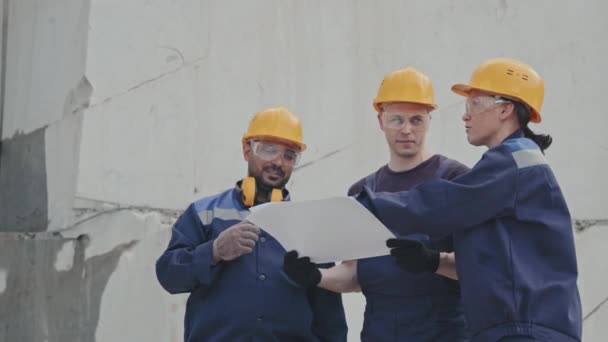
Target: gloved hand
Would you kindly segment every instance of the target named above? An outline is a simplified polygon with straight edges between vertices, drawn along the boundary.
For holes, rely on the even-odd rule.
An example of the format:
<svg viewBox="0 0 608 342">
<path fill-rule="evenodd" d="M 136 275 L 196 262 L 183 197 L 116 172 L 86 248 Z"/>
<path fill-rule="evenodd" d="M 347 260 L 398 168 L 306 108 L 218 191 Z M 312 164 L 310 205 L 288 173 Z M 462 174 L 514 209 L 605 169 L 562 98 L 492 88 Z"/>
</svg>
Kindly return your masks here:
<svg viewBox="0 0 608 342">
<path fill-rule="evenodd" d="M 288 252 L 284 255 L 283 268 L 284 272 L 291 278 L 291 280 L 302 286 L 307 288 L 316 286 L 321 280 L 321 272 L 315 263 L 311 262 L 309 257 L 298 257 L 298 252 L 294 250 Z"/>
<path fill-rule="evenodd" d="M 390 254 L 396 259 L 396 263 L 403 269 L 412 273 L 419 273 L 428 272 L 432 273 L 436 272 L 439 266 L 440 256 L 440 252 L 426 247 L 420 242 L 416 240 L 403 238 L 399 239 L 388 239 L 386 245 L 391 249 Z"/>
<path fill-rule="evenodd" d="M 258 239 L 258 235 L 260 234 L 260 229 L 256 226 L 248 222 L 243 221 L 236 224 L 221 232 L 217 238 L 213 241 L 213 259 L 214 263 L 221 261 L 227 261 L 235 259 L 244 254 L 251 253 Z"/>
</svg>

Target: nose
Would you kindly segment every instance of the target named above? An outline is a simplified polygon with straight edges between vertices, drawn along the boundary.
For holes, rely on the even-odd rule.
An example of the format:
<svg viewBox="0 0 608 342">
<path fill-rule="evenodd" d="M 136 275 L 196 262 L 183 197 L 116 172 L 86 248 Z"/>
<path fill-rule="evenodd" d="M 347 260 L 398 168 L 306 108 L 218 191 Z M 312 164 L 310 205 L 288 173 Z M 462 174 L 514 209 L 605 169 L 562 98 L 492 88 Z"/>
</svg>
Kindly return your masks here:
<svg viewBox="0 0 608 342">
<path fill-rule="evenodd" d="M 467 121 L 469 121 L 471 117 L 467 110 L 465 108 L 465 111 L 462 116 L 462 120 L 466 122 Z"/>
<path fill-rule="evenodd" d="M 411 132 L 412 127 L 410 123 L 406 121 L 407 122 L 404 122 L 402 127 L 401 128 L 401 133 L 406 134 L 410 134 Z"/>
<path fill-rule="evenodd" d="M 278 156 L 271 161 L 272 165 L 283 166 L 284 162 L 284 154 L 282 153 L 281 152 Z"/>
</svg>

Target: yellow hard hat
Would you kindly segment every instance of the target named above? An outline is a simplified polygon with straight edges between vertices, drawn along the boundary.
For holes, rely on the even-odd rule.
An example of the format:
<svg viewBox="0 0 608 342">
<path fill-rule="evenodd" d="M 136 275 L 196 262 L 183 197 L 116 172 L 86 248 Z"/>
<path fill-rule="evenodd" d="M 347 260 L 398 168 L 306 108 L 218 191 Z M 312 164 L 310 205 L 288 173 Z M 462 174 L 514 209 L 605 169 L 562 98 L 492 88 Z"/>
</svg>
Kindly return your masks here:
<svg viewBox="0 0 608 342">
<path fill-rule="evenodd" d="M 434 98 L 434 92 L 431 80 L 423 73 L 412 67 L 407 67 L 386 74 L 378 90 L 378 94 L 374 100 L 373 105 L 377 112 L 381 112 L 380 105 L 386 102 L 406 102 L 417 103 L 429 106 L 431 110 L 437 108 Z"/>
<path fill-rule="evenodd" d="M 288 109 L 283 107 L 265 109 L 255 114 L 250 123 L 248 129 L 243 136 L 242 141 L 244 144 L 248 139 L 261 138 L 267 138 L 280 140 L 297 145 L 301 151 L 305 150 L 306 146 L 302 141 L 302 127 L 299 118 L 294 114 L 288 111 Z"/>
<path fill-rule="evenodd" d="M 453 92 L 466 97 L 470 95 L 471 90 L 478 90 L 509 98 L 520 101 L 530 107 L 531 111 L 531 122 L 537 123 L 541 121 L 541 111 L 544 95 L 544 83 L 541 77 L 529 65 L 513 59 L 507 58 L 494 58 L 483 62 L 474 72 L 470 80 L 470 84 L 457 84 L 451 87 Z"/>
</svg>

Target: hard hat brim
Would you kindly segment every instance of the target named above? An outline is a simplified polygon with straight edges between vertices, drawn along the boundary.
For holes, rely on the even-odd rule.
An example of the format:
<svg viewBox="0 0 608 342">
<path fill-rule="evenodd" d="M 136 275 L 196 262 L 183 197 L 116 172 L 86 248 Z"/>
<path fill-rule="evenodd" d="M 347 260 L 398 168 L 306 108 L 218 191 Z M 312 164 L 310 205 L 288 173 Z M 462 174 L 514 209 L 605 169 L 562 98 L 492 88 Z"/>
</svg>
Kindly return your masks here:
<svg viewBox="0 0 608 342">
<path fill-rule="evenodd" d="M 437 109 L 439 107 L 435 104 L 423 103 L 424 102 L 406 101 L 399 100 L 391 101 L 385 101 L 377 102 L 375 99 L 372 103 L 374 108 L 378 113 L 381 112 L 380 104 L 391 102 L 395 103 L 399 102 L 400 103 L 409 103 L 423 105 L 429 107 L 429 112 L 430 112 Z"/>
<path fill-rule="evenodd" d="M 474 89 L 470 86 L 465 84 L 456 84 L 451 87 L 451 89 L 452 91 L 457 94 L 465 97 L 469 97 L 470 95 L 471 90 L 473 90 Z"/>
</svg>

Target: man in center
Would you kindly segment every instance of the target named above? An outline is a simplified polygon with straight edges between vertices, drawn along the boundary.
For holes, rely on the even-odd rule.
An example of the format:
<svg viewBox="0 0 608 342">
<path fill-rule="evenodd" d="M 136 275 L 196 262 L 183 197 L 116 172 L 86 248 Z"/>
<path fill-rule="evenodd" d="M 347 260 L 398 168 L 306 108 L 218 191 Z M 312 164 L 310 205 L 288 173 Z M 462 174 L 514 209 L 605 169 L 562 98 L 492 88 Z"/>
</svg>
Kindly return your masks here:
<svg viewBox="0 0 608 342">
<path fill-rule="evenodd" d="M 319 269 L 305 257 L 298 258 L 297 252 L 293 251 L 286 254 L 283 268 L 293 280 L 305 286 L 317 286 L 340 293 L 361 291 L 366 299 L 364 322 L 361 336 L 361 341 L 466 341 L 465 324 L 458 282 L 447 277 L 456 278 L 454 263 L 452 237 L 434 240 L 423 234 L 405 236 L 411 240 L 411 258 L 405 258 L 405 264 L 398 265 L 392 256 L 385 256 L 347 261 L 329 269 Z M 431 113 L 436 107 L 432 83 L 426 75 L 411 66 L 388 73 L 379 87 L 373 106 L 377 114 L 379 127 L 384 133 L 390 153 L 388 163 L 350 187 L 348 195 L 358 194 L 364 185 L 377 192 L 395 192 L 408 190 L 419 184 L 439 178 L 450 180 L 469 171 L 465 165 L 441 155 L 431 153 L 426 145 L 426 137 L 431 123 Z"/>
</svg>

